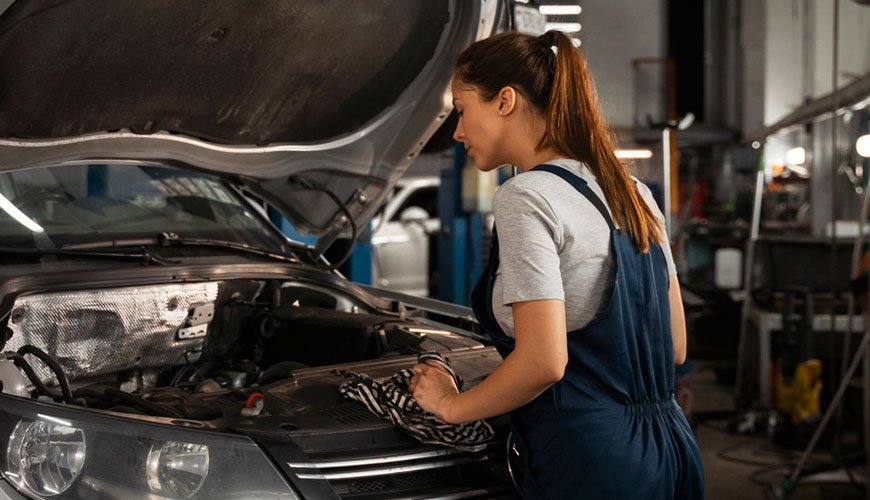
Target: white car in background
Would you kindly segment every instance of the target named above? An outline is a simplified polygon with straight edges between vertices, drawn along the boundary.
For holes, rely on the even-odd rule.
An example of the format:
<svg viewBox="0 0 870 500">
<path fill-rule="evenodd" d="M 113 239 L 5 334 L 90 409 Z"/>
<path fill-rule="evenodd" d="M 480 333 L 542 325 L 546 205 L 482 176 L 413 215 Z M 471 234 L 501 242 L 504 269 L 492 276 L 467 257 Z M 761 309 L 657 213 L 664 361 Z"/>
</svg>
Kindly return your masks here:
<svg viewBox="0 0 870 500">
<path fill-rule="evenodd" d="M 400 180 L 387 202 L 383 211 L 373 222 L 372 245 L 372 284 L 377 287 L 420 296 L 431 296 L 436 284 L 435 266 L 437 257 L 437 236 L 440 229 L 440 221 L 438 212 L 440 179 L 436 176 L 425 176 Z"/>
</svg>

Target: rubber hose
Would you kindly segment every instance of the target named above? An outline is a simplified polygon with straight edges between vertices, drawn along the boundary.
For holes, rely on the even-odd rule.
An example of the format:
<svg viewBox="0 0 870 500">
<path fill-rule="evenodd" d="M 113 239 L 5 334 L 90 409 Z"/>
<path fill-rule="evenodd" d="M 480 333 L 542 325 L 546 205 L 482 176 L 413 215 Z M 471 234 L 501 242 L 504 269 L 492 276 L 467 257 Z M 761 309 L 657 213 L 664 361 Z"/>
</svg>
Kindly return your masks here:
<svg viewBox="0 0 870 500">
<path fill-rule="evenodd" d="M 172 418 L 185 418 L 181 414 L 173 409 L 153 403 L 133 394 L 127 393 L 115 388 L 108 388 L 104 391 L 106 395 L 141 408 L 157 416 Z"/>
<path fill-rule="evenodd" d="M 25 345 L 18 349 L 18 353 L 22 355 L 26 354 L 30 354 L 38 358 L 45 363 L 54 374 L 58 381 L 61 389 L 63 400 L 67 403 L 73 403 L 73 398 L 67 377 L 63 369 L 57 361 L 45 352 L 38 348 L 32 345 Z"/>
<path fill-rule="evenodd" d="M 21 354 L 14 352 L 5 353 L 6 358 L 12 360 L 15 365 L 24 372 L 28 379 L 34 386 L 38 393 L 49 396 L 56 399 L 58 396 L 50 391 L 42 382 L 32 367 Z"/>
</svg>

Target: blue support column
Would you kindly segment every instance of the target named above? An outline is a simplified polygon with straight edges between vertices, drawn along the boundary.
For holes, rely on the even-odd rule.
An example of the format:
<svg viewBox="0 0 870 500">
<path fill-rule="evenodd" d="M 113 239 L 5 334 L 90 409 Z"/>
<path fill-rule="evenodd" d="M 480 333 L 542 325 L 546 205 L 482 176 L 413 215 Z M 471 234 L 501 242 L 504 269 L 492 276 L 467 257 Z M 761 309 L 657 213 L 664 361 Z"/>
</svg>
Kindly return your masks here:
<svg viewBox="0 0 870 500">
<path fill-rule="evenodd" d="M 441 184 L 439 192 L 439 208 L 441 231 L 438 246 L 438 266 L 439 272 L 438 295 L 441 300 L 464 305 L 468 304 L 471 290 L 481 271 L 482 259 L 481 238 L 483 217 L 479 214 L 465 214 L 462 210 L 462 191 L 461 187 L 462 171 L 467 159 L 464 149 L 460 143 L 454 150 L 454 163 L 452 169 L 446 169 L 441 172 Z"/>
<path fill-rule="evenodd" d="M 467 263 L 465 287 L 464 299 L 461 303 L 466 305 L 470 305 L 470 298 L 471 292 L 478 278 L 482 272 L 482 249 L 483 215 L 479 213 L 473 213 L 468 216 L 469 222 L 469 228 L 467 246 L 469 254 L 469 259 Z"/>
<path fill-rule="evenodd" d="M 347 264 L 345 264 L 348 268 L 346 276 L 352 281 L 357 283 L 369 285 L 372 284 L 372 247 L 371 243 L 364 243 L 357 241 Z"/>
</svg>

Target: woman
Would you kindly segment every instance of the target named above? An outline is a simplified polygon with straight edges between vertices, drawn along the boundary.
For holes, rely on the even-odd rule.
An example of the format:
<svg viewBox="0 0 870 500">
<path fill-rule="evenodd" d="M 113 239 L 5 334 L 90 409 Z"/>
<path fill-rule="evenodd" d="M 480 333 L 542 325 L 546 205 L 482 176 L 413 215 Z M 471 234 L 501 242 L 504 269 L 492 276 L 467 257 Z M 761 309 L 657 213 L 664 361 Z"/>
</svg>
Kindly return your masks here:
<svg viewBox="0 0 870 500">
<path fill-rule="evenodd" d="M 459 423 L 511 412 L 512 427 L 525 468 L 523 495 L 527 498 L 703 498 L 703 471 L 694 437 L 673 397 L 674 365 L 685 361 L 686 345 L 682 300 L 662 220 L 648 189 L 632 179 L 618 160 L 599 111 L 584 60 L 565 34 L 551 30 L 538 38 L 510 31 L 475 43 L 461 54 L 452 85 L 453 101 L 460 118 L 454 135 L 484 172 L 513 163 L 523 172 L 502 185 L 494 199 L 495 231 L 489 269 L 475 287 L 471 302 L 476 315 L 505 360 L 485 381 L 460 395 L 449 376 L 435 365 L 416 364 L 411 389 L 420 406 L 448 422 Z"/>
</svg>

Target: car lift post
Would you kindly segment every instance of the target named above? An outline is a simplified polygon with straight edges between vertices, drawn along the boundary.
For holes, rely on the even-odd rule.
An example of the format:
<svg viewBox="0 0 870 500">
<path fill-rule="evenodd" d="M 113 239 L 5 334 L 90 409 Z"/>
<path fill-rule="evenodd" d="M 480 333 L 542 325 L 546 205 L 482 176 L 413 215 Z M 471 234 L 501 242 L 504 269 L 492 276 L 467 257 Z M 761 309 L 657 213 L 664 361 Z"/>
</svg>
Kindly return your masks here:
<svg viewBox="0 0 870 500">
<path fill-rule="evenodd" d="M 468 305 L 470 292 L 481 271 L 482 263 L 482 250 L 481 245 L 483 218 L 480 213 L 464 213 L 462 209 L 462 172 L 467 160 L 463 144 L 458 144 L 454 149 L 454 160 L 452 169 L 442 169 L 439 197 L 440 230 L 438 244 L 438 298 L 452 303 Z"/>
<path fill-rule="evenodd" d="M 354 282 L 368 285 L 372 285 L 372 272 L 373 262 L 372 245 L 369 237 L 365 242 L 357 240 L 354 246 L 351 256 L 346 264 L 347 270 L 347 278 Z M 368 234 L 371 234 L 369 226 Z"/>
</svg>

